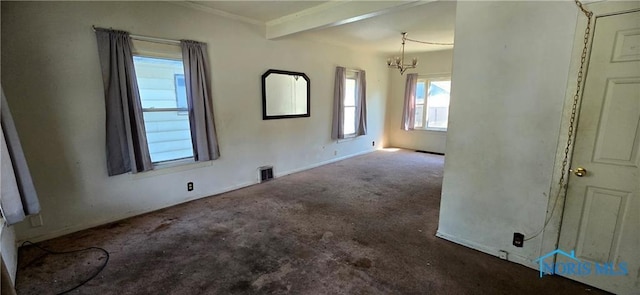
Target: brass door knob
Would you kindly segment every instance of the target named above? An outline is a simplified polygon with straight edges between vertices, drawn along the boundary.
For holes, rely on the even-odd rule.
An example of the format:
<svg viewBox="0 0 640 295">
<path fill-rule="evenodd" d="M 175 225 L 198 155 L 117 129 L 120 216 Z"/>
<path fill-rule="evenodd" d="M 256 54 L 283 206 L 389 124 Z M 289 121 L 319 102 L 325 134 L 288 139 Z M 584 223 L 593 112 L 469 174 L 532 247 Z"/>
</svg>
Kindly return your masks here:
<svg viewBox="0 0 640 295">
<path fill-rule="evenodd" d="M 570 172 L 573 172 L 576 176 L 581 177 L 585 176 L 587 174 L 587 170 L 581 167 L 579 167 L 575 169 L 571 169 Z"/>
</svg>

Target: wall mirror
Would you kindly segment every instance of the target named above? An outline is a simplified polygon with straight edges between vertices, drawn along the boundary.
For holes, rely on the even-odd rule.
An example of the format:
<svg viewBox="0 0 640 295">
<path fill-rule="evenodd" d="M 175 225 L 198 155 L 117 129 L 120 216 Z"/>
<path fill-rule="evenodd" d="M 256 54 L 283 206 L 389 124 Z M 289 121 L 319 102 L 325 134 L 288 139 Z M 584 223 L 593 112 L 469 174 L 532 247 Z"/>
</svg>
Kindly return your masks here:
<svg viewBox="0 0 640 295">
<path fill-rule="evenodd" d="M 262 75 L 263 120 L 303 117 L 310 117 L 310 80 L 304 73 L 270 69 Z"/>
</svg>

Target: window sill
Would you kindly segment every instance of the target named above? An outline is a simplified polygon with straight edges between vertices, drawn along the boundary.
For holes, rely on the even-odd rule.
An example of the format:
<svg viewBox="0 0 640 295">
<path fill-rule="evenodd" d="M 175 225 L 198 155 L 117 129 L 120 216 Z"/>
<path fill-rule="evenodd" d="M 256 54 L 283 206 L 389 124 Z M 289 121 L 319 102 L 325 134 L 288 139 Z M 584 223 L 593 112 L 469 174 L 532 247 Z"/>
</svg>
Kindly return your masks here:
<svg viewBox="0 0 640 295">
<path fill-rule="evenodd" d="M 154 169 L 164 169 L 179 166 L 186 165 L 194 163 L 196 163 L 193 157 L 189 158 L 186 158 L 182 159 L 172 160 L 156 163 L 154 163 Z"/>
<path fill-rule="evenodd" d="M 345 135 L 345 138 L 341 139 L 337 139 L 337 143 L 339 143 L 351 141 L 357 138 L 356 134 L 354 133 L 355 134 Z"/>
<path fill-rule="evenodd" d="M 447 129 L 433 128 L 414 128 L 413 131 L 426 131 L 431 132 L 446 133 L 447 131 Z"/>
<path fill-rule="evenodd" d="M 134 179 L 145 178 L 161 175 L 190 170 L 204 167 L 211 166 L 213 161 L 200 162 L 196 162 L 193 158 L 188 158 L 186 159 L 182 159 L 155 164 L 153 170 L 133 174 Z"/>
</svg>

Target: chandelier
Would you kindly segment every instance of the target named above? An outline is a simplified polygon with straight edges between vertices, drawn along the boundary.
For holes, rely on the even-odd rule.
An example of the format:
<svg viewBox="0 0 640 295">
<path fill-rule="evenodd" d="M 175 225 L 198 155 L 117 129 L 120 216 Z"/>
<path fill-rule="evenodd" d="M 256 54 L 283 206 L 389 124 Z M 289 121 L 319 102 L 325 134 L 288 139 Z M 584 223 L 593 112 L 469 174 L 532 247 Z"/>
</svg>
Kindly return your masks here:
<svg viewBox="0 0 640 295">
<path fill-rule="evenodd" d="M 389 68 L 394 68 L 399 70 L 401 75 L 408 69 L 411 69 L 416 67 L 418 61 L 417 58 L 413 58 L 410 64 L 404 64 L 405 58 L 404 54 L 405 50 L 405 45 L 406 41 L 411 41 L 413 42 L 434 45 L 441 45 L 450 46 L 454 43 L 446 43 L 432 42 L 420 41 L 407 38 L 407 32 L 402 32 L 402 40 L 401 55 L 393 58 L 387 58 L 387 64 Z"/>
<path fill-rule="evenodd" d="M 396 68 L 400 70 L 401 75 L 408 69 L 415 68 L 417 64 L 417 58 L 413 58 L 411 64 L 404 64 L 404 55 L 406 38 L 407 32 L 402 32 L 402 43 L 401 56 L 397 56 L 392 59 L 393 58 L 388 58 L 387 60 L 387 64 L 389 68 Z"/>
</svg>

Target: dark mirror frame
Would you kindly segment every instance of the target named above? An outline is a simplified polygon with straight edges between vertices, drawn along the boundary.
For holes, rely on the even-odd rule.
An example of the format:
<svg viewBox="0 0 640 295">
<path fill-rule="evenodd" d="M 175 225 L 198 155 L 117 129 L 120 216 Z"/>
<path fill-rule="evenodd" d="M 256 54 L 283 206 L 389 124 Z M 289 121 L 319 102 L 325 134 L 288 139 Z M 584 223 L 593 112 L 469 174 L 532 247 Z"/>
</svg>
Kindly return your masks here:
<svg viewBox="0 0 640 295">
<path fill-rule="evenodd" d="M 293 118 L 306 117 L 310 117 L 310 81 L 309 77 L 305 74 L 300 72 L 296 72 L 273 69 L 270 69 L 262 75 L 262 96 L 263 116 L 263 120 L 278 119 Z M 306 80 L 307 84 L 307 108 L 305 114 L 279 115 L 267 115 L 267 105 L 266 82 L 266 78 L 271 74 L 280 74 L 296 76 L 301 76 Z"/>
</svg>

